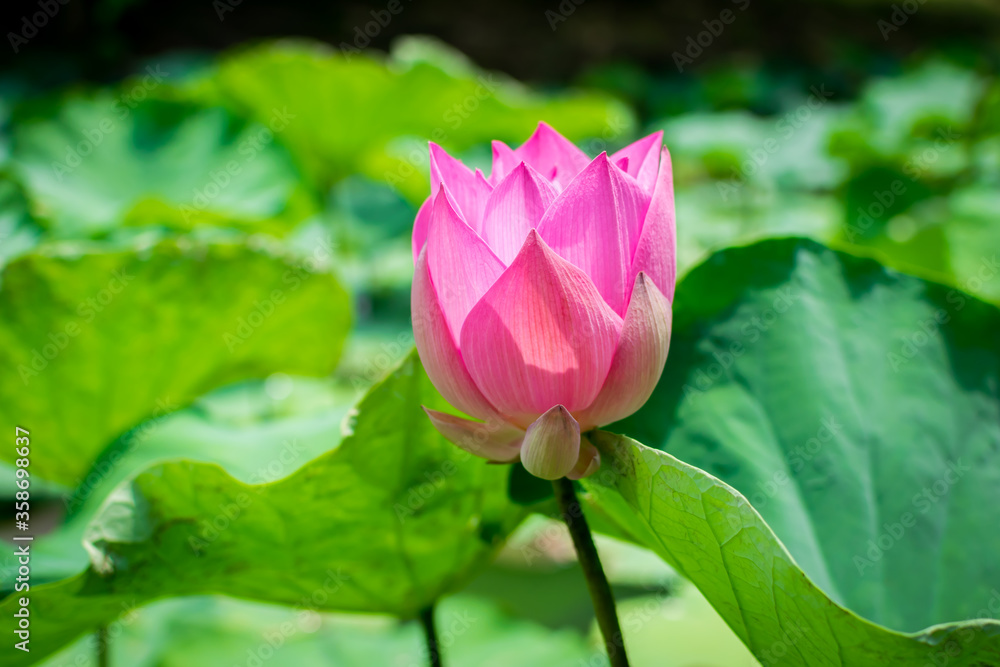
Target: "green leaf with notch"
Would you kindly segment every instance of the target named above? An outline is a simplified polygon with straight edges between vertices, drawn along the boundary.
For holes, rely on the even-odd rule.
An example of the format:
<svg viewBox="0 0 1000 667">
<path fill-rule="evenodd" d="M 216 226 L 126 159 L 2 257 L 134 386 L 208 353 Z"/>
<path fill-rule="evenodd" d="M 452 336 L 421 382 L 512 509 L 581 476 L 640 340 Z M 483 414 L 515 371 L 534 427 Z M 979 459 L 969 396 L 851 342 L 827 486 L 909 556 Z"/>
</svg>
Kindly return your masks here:
<svg viewBox="0 0 1000 667">
<path fill-rule="evenodd" d="M 508 466 L 488 465 L 444 440 L 428 421 L 420 405 L 447 410 L 414 353 L 360 402 L 341 445 L 304 466 L 289 477 L 269 484 L 244 484 L 213 465 L 181 461 L 155 466 L 118 489 L 91 524 L 85 542 L 93 564 L 89 570 L 73 578 L 32 588 L 31 605 L 33 636 L 41 639 L 29 655 L 16 655 L 10 666 L 27 664 L 120 615 L 126 608 L 162 597 L 216 593 L 319 610 L 378 612 L 412 617 L 431 602 L 463 585 L 480 565 L 484 564 L 526 514 L 507 499 Z M 0 602 L 0 614 L 14 613 L 16 594 Z"/>
</svg>

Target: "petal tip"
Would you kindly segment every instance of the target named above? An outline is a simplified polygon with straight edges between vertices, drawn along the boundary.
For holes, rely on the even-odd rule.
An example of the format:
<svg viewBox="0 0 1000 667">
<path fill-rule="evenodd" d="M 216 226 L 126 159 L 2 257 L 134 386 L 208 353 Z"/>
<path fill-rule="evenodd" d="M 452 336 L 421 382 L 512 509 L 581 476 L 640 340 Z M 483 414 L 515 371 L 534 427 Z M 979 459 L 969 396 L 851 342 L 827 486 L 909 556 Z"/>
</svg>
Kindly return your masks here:
<svg viewBox="0 0 1000 667">
<path fill-rule="evenodd" d="M 559 134 L 552 125 L 543 120 L 539 120 L 535 132 L 536 134 L 542 131 L 551 132 Z"/>
</svg>

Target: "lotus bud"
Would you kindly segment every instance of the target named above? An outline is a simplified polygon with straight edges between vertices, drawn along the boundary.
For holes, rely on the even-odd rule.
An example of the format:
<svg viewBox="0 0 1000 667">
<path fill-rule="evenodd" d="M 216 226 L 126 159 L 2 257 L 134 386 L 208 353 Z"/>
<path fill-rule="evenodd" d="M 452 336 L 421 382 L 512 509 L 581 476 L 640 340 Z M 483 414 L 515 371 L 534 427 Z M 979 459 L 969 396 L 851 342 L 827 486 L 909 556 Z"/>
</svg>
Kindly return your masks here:
<svg viewBox="0 0 1000 667">
<path fill-rule="evenodd" d="M 418 211 L 413 230 L 414 277 L 411 301 L 416 345 L 429 379 L 453 406 L 475 420 L 428 410 L 429 418 L 445 438 L 476 455 L 494 461 L 520 460 L 531 473 L 546 479 L 585 477 L 597 470 L 601 458 L 593 445 L 579 434 L 629 416 L 645 403 L 662 374 L 669 346 L 676 266 L 674 205 L 670 159 L 659 131 L 609 156 L 605 152 L 592 159 L 550 127 L 541 123 L 530 139 L 516 150 L 494 141 L 491 175 L 471 170 L 436 145 L 430 144 L 431 194 Z"/>
</svg>

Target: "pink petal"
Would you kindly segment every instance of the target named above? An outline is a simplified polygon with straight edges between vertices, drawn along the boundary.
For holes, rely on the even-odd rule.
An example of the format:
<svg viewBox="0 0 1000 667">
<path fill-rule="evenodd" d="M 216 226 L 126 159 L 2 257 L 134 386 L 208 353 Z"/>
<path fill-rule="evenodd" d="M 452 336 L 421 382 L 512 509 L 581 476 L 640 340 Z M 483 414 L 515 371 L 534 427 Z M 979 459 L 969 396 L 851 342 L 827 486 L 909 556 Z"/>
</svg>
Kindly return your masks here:
<svg viewBox="0 0 1000 667">
<path fill-rule="evenodd" d="M 521 443 L 525 432 L 497 418 L 489 420 L 485 423 L 468 420 L 449 414 L 429 409 L 424 406 L 424 410 L 437 431 L 449 441 L 474 455 L 496 462 L 510 462 L 518 458 Z"/>
<path fill-rule="evenodd" d="M 535 132 L 524 144 L 514 151 L 517 157 L 553 181 L 557 188 L 565 187 L 575 176 L 587 166 L 589 159 L 584 152 L 546 123 L 540 122 Z"/>
<path fill-rule="evenodd" d="M 496 256 L 483 239 L 459 217 L 449 196 L 449 189 L 446 184 L 435 197 L 427 240 L 427 251 L 429 270 L 437 290 L 438 297 L 450 329 L 457 341 L 467 314 L 503 272 L 506 267 Z"/>
<path fill-rule="evenodd" d="M 474 175 L 480 187 L 488 188 L 488 192 L 492 192 L 493 186 L 485 176 L 481 169 L 477 168 L 474 173 Z"/>
<path fill-rule="evenodd" d="M 676 236 L 674 198 L 671 163 L 669 151 L 663 147 L 655 188 L 642 227 L 642 231 L 631 264 L 630 277 L 634 277 L 640 272 L 644 272 L 672 304 L 676 277 Z"/>
<path fill-rule="evenodd" d="M 450 155 L 442 148 L 433 142 L 429 142 L 430 156 L 431 192 L 434 197 L 444 183 L 457 203 L 459 213 L 469 226 L 478 233 L 481 228 L 482 213 L 487 198 L 492 188 L 480 171 L 474 173 L 460 161 Z"/>
<path fill-rule="evenodd" d="M 636 412 L 649 398 L 661 376 L 669 349 L 672 313 L 670 304 L 654 283 L 641 272 L 637 277 L 623 326 L 620 340 L 611 367 L 601 390 L 593 404 L 577 416 L 585 430 L 614 422 Z"/>
<path fill-rule="evenodd" d="M 492 151 L 493 157 L 491 175 L 489 181 L 494 187 L 509 174 L 522 160 L 518 158 L 514 151 L 503 142 L 494 140 L 492 143 Z"/>
<path fill-rule="evenodd" d="M 474 177 L 473 171 L 466 166 L 459 160 L 449 155 L 446 150 L 434 142 L 429 142 L 430 173 L 432 194 L 436 194 L 440 188 L 442 182 L 453 180 L 457 181 L 462 180 L 471 182 Z"/>
<path fill-rule="evenodd" d="M 549 208 L 538 226 L 539 233 L 557 253 L 584 271 L 593 281 L 600 293 L 616 313 L 623 314 L 625 310 L 626 278 L 632 255 L 632 249 L 638 241 L 642 221 L 649 203 L 649 197 L 643 193 L 636 182 L 610 163 L 606 154 L 602 153 L 576 177 Z"/>
<path fill-rule="evenodd" d="M 465 413 L 486 420 L 496 415 L 496 411 L 479 391 L 467 370 L 460 352 L 450 331 L 429 271 L 426 249 L 419 256 L 416 264 L 411 295 L 411 307 L 414 338 L 424 368 L 431 382 L 449 403 Z"/>
<path fill-rule="evenodd" d="M 626 167 L 622 167 L 629 175 L 635 178 L 644 192 L 651 193 L 655 184 L 661 147 L 664 132 L 661 130 L 641 139 L 618 151 L 611 158 L 615 164 L 619 164 L 619 159 L 627 159 Z"/>
<path fill-rule="evenodd" d="M 525 427 L 554 405 L 562 404 L 572 411 L 587 407 L 597 395 L 609 368 L 623 322 L 605 303 L 588 277 L 549 249 L 533 229 L 515 260 L 470 312 L 462 329 L 460 347 L 471 376 L 488 400 L 510 421 Z"/>
<path fill-rule="evenodd" d="M 414 264 L 416 263 L 421 251 L 425 245 L 430 223 L 431 214 L 432 210 L 433 196 L 427 198 L 420 207 L 415 218 L 412 236 L 412 245 Z"/>
<path fill-rule="evenodd" d="M 537 226 L 545 211 L 557 197 L 557 191 L 535 171 L 522 162 L 497 185 L 486 202 L 483 226 L 483 237 L 503 262 L 507 265 L 516 257 L 530 229 Z"/>
<path fill-rule="evenodd" d="M 562 405 L 557 405 L 547 411 L 529 426 L 525 434 L 521 452 L 521 460 L 526 470 L 536 477 L 551 480 L 562 478 L 572 471 L 580 456 L 580 426 L 567 409 Z"/>
</svg>

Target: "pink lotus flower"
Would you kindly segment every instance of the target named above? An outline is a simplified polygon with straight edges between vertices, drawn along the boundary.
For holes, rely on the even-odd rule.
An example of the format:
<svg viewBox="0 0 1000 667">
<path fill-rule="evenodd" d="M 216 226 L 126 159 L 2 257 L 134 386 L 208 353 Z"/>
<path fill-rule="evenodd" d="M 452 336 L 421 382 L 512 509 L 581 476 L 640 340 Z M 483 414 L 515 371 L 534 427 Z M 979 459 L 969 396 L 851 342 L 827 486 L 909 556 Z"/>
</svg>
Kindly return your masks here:
<svg viewBox="0 0 1000 667">
<path fill-rule="evenodd" d="M 670 160 L 659 131 L 609 156 L 605 152 L 592 160 L 544 122 L 524 145 L 515 150 L 494 141 L 492 175 L 470 170 L 435 144 L 430 144 L 431 194 L 417 213 L 413 234 L 415 269 L 412 297 L 414 335 L 421 359 L 431 381 L 451 404 L 482 423 L 427 409 L 434 426 L 450 441 L 474 454 L 493 461 L 521 460 L 528 472 L 545 479 L 579 478 L 593 473 L 599 465 L 599 453 L 580 433 L 630 415 L 645 403 L 661 375 L 668 352 L 676 268 L 674 206 Z"/>
</svg>

